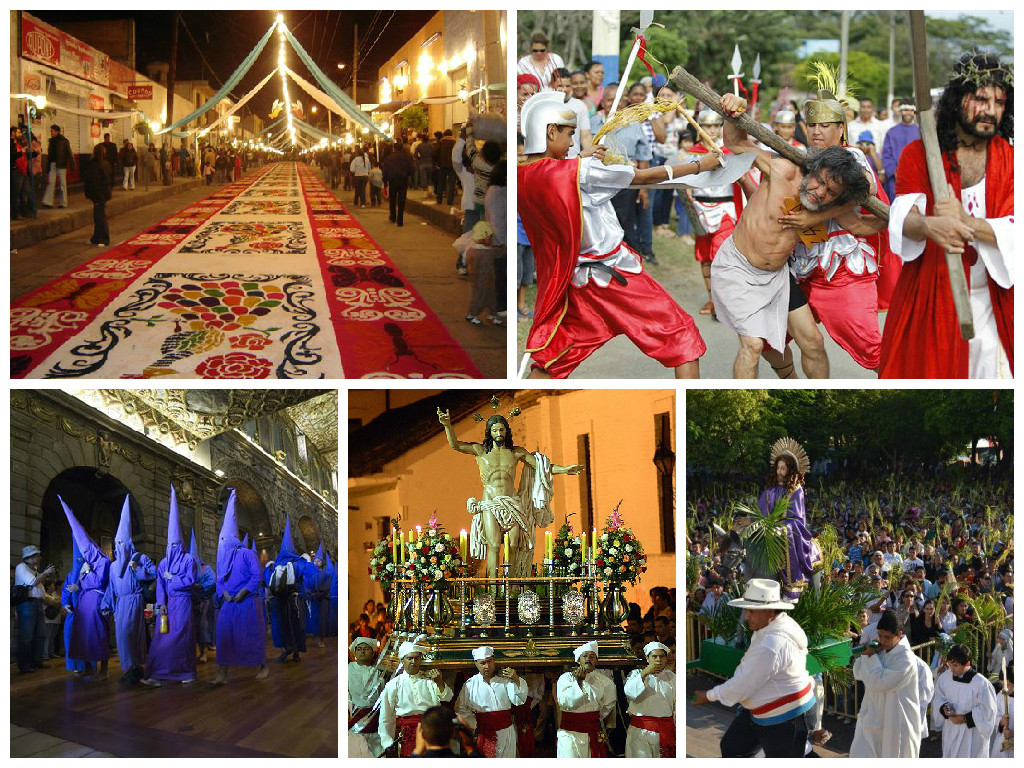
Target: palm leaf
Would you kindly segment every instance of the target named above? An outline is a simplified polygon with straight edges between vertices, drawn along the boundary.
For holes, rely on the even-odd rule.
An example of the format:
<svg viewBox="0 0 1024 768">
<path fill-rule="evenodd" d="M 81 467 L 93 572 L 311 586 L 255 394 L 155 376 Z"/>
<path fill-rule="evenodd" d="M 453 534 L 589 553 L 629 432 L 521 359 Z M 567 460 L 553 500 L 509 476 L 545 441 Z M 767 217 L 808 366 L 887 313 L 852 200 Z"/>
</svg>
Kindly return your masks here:
<svg viewBox="0 0 1024 768">
<path fill-rule="evenodd" d="M 746 551 L 755 570 L 760 573 L 780 573 L 785 566 L 788 544 L 784 522 L 789 506 L 789 495 L 778 500 L 769 514 L 763 515 L 758 507 L 740 503 L 735 505 L 734 511 L 754 519 L 741 533 Z"/>
</svg>

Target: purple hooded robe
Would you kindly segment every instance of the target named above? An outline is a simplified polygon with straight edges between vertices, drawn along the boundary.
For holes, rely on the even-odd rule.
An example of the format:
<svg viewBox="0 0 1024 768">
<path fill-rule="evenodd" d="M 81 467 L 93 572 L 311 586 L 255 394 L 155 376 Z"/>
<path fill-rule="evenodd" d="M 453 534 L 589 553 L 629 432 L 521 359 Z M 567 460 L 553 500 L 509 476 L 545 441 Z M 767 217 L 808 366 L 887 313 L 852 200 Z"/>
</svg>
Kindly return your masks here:
<svg viewBox="0 0 1024 768">
<path fill-rule="evenodd" d="M 179 681 L 196 679 L 196 648 L 191 597 L 197 574 L 196 562 L 185 549 L 180 527 L 176 493 L 172 484 L 170 494 L 170 509 L 166 556 L 158 565 L 156 596 L 158 606 L 167 613 L 169 632 L 160 633 L 160 615 L 156 620 L 156 627 L 146 663 L 146 676 L 153 679 Z"/>
<path fill-rule="evenodd" d="M 148 643 L 148 635 L 145 627 L 143 589 L 140 582 L 156 579 L 156 568 L 151 559 L 135 550 L 131 535 L 130 506 L 127 494 L 123 504 L 118 530 L 115 536 L 115 558 L 111 566 L 110 579 L 111 596 L 114 604 L 115 635 L 121 669 L 125 671 L 142 666 L 145 662 Z"/>
<path fill-rule="evenodd" d="M 73 551 L 72 564 L 63 584 L 61 592 L 61 604 L 68 611 L 64 621 L 63 632 L 66 669 L 76 672 L 82 672 L 86 668 L 83 660 L 73 658 L 70 654 L 70 642 L 73 629 L 74 617 L 79 605 L 81 592 L 78 581 L 81 568 L 85 561 L 80 552 L 77 542 L 72 538 Z"/>
<path fill-rule="evenodd" d="M 262 666 L 266 660 L 266 638 L 265 609 L 259 591 L 261 571 L 255 552 L 243 546 L 238 537 L 235 488 L 231 490 L 218 544 L 216 589 L 218 599 L 223 601 L 217 618 L 216 631 L 217 663 L 222 666 Z"/>
<path fill-rule="evenodd" d="M 109 625 L 103 612 L 110 609 L 105 600 L 109 579 L 110 559 L 89 536 L 64 501 L 58 496 L 85 564 L 89 570 L 79 576 L 79 602 L 72 626 L 68 652 L 71 658 L 90 662 L 109 659 Z"/>
</svg>

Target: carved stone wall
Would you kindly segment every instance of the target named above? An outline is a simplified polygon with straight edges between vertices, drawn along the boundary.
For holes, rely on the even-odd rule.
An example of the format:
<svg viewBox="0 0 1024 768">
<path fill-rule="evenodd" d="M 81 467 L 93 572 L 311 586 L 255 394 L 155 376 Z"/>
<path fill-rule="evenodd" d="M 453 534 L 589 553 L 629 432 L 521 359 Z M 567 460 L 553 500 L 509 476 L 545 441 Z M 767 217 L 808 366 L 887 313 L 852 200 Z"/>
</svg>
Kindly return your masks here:
<svg viewBox="0 0 1024 768">
<path fill-rule="evenodd" d="M 70 559 L 70 537 L 62 514 L 54 513 L 55 498 L 47 498 L 47 488 L 63 473 L 78 467 L 95 468 L 96 478 L 115 478 L 133 498 L 139 513 L 133 534 L 136 547 L 158 561 L 166 548 L 170 482 L 176 487 L 184 537 L 194 525 L 206 561 L 215 563 L 217 539 L 222 513 L 218 503 L 226 480 L 233 475 L 244 479 L 259 491 L 269 515 L 265 532 L 273 542 L 269 547 L 275 554 L 283 530 L 285 512 L 296 518 L 308 514 L 316 523 L 325 542 L 337 542 L 337 511 L 236 433 L 230 432 L 210 438 L 211 465 L 226 472 L 224 478 L 96 411 L 58 390 L 11 390 L 11 438 L 10 525 L 12 567 L 19 561 L 22 547 L 31 544 L 42 546 L 44 539 L 53 543 L 43 554 L 43 562 L 67 565 Z M 53 526 L 43 537 L 43 524 Z M 328 545 L 332 553 L 337 552 L 337 543 Z M 120 501 L 110 514 L 119 514 Z"/>
</svg>

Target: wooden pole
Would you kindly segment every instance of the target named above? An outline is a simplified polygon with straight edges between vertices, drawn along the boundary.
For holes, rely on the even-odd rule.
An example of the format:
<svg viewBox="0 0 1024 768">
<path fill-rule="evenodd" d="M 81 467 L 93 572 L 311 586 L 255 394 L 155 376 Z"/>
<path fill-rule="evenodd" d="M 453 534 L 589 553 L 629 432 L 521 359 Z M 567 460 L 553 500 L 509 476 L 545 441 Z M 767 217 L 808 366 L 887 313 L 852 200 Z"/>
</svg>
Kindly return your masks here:
<svg viewBox="0 0 1024 768">
<path fill-rule="evenodd" d="M 353 91 L 352 96 L 353 100 L 357 105 L 359 104 L 358 93 L 358 23 L 354 27 L 353 54 Z"/>
<path fill-rule="evenodd" d="M 935 115 L 932 108 L 924 11 L 909 11 L 915 96 L 921 139 L 925 149 L 927 170 L 934 201 L 939 202 L 949 196 L 944 168 L 937 136 Z M 962 260 L 959 255 L 947 252 L 945 256 L 949 280 L 962 338 L 968 341 L 974 337 L 974 323 Z"/>
<path fill-rule="evenodd" d="M 803 168 L 806 155 L 786 142 L 745 113 L 735 118 L 725 114 L 720 105 L 721 96 L 706 86 L 690 73 L 681 67 L 677 67 L 672 71 L 670 79 L 676 89 L 683 91 L 695 97 L 710 109 L 715 111 L 744 130 L 747 134 L 753 137 L 786 159 Z M 863 207 L 879 218 L 888 220 L 889 207 L 878 198 L 871 196 L 863 203 Z"/>
</svg>

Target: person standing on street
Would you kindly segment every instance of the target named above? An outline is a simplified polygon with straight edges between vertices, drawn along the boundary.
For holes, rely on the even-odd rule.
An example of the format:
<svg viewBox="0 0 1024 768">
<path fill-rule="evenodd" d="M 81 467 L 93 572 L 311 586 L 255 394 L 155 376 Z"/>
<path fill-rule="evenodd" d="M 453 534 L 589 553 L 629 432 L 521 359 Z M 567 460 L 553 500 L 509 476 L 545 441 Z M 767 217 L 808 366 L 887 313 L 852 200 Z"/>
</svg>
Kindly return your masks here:
<svg viewBox="0 0 1024 768">
<path fill-rule="evenodd" d="M 358 206 L 362 208 L 366 208 L 366 189 L 369 177 L 370 165 L 370 161 L 367 153 L 364 148 L 359 148 L 350 164 L 350 170 L 352 174 L 354 183 L 354 198 L 353 205 Z"/>
<path fill-rule="evenodd" d="M 69 141 L 61 132 L 61 126 L 54 124 L 51 128 L 51 137 L 48 144 L 47 153 L 49 168 L 49 177 L 47 187 L 42 200 L 43 208 L 53 208 L 54 194 L 58 181 L 60 186 L 60 208 L 67 208 L 68 203 L 67 182 L 67 171 L 69 167 L 75 169 L 74 155 Z"/>
<path fill-rule="evenodd" d="M 42 583 L 57 570 L 52 565 L 41 572 L 37 572 L 40 559 L 40 549 L 33 544 L 22 549 L 22 561 L 15 567 L 15 592 L 12 598 L 12 606 L 16 611 L 18 620 L 17 639 L 17 662 L 20 673 L 25 674 L 46 666 L 43 662 L 44 627 L 43 604 L 45 593 Z"/>
<path fill-rule="evenodd" d="M 123 180 L 122 187 L 126 191 L 135 189 L 135 173 L 138 160 L 137 153 L 132 143 L 127 139 L 125 139 L 119 157 L 121 166 L 123 170 Z"/>
<path fill-rule="evenodd" d="M 98 144 L 94 148 L 92 161 L 86 166 L 84 176 L 84 186 L 85 196 L 93 202 L 93 211 L 94 231 L 90 242 L 94 245 L 110 245 L 109 227 L 105 208 L 106 202 L 112 198 L 110 183 L 110 165 L 105 158 L 105 148 L 103 144 Z"/>
<path fill-rule="evenodd" d="M 405 149 L 403 142 L 399 141 L 395 143 L 395 149 L 384 161 L 382 169 L 389 193 L 389 221 L 396 223 L 398 227 L 403 227 L 403 217 L 405 204 L 409 183 L 415 172 L 415 165 L 412 158 Z"/>
</svg>

